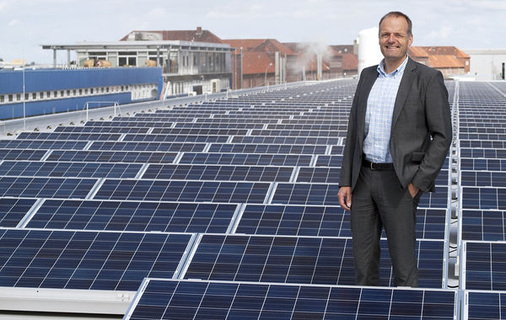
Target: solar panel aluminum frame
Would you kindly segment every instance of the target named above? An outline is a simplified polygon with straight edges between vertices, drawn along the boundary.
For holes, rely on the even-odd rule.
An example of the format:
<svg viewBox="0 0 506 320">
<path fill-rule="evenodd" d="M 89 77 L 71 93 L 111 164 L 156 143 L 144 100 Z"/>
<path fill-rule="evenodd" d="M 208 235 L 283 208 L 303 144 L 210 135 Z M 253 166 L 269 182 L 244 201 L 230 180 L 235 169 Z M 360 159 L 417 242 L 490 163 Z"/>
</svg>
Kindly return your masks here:
<svg viewBox="0 0 506 320">
<path fill-rule="evenodd" d="M 124 315 L 127 311 L 137 293 L 136 291 L 117 291 L 95 290 L 61 289 L 37 288 L 14 288 L 2 287 L 0 291 L 0 309 L 8 314 L 9 312 L 18 313 L 34 313 L 38 314 L 45 313 L 49 315 L 69 313 L 67 314 L 74 314 L 78 313 L 87 314 L 108 315 L 116 317 Z"/>
</svg>

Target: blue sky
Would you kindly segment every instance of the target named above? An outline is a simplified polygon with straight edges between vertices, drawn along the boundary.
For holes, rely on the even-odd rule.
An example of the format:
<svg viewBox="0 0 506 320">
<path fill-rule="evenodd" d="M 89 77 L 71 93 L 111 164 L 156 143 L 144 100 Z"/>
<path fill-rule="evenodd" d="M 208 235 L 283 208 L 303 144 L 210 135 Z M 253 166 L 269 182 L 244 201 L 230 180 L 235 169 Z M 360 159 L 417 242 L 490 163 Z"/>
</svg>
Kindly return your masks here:
<svg viewBox="0 0 506 320">
<path fill-rule="evenodd" d="M 52 63 L 52 52 L 41 49 L 40 44 L 73 44 L 86 41 L 116 41 L 133 30 L 190 30 L 200 26 L 224 39 L 251 38 L 274 38 L 282 42 L 302 42 L 309 41 L 330 44 L 352 44 L 361 30 L 375 27 L 383 14 L 392 10 L 401 10 L 413 19 L 414 45 L 450 45 L 465 49 L 506 49 L 506 0 L 378 0 L 374 1 L 356 0 L 216 0 L 144 0 L 0 0 L 0 58 L 9 63 L 12 59 L 25 59 L 29 62 Z M 66 62 L 65 56 L 58 60 Z"/>
</svg>

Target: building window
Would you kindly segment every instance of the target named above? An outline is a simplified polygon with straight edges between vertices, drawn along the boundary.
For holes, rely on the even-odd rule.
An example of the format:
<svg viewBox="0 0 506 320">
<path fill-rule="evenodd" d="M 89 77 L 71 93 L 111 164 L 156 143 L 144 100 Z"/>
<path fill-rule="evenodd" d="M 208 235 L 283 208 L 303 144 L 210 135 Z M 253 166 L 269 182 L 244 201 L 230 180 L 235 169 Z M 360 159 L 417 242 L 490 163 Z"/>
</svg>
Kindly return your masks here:
<svg viewBox="0 0 506 320">
<path fill-rule="evenodd" d="M 119 64 L 117 65 L 122 66 L 137 66 L 137 59 L 136 52 L 119 52 L 119 58 L 118 60 Z"/>
</svg>

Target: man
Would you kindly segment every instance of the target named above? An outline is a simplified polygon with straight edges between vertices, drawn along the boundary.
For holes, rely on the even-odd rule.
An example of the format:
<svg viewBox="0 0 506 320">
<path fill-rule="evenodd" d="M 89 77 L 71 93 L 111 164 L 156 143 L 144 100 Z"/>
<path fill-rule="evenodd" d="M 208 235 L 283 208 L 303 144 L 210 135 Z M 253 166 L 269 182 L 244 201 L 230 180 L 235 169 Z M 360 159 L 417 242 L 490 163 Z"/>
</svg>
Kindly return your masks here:
<svg viewBox="0 0 506 320">
<path fill-rule="evenodd" d="M 379 45 L 384 58 L 380 65 L 363 69 L 355 94 L 349 120 L 346 144 L 344 149 L 338 197 L 340 205 L 351 212 L 351 223 L 354 260 L 357 284 L 364 285 L 379 285 L 380 237 L 384 226 L 394 273 L 394 285 L 416 287 L 418 283 L 418 272 L 415 254 L 416 235 L 415 230 L 417 205 L 422 192 L 434 191 L 434 182 L 445 160 L 452 138 L 452 126 L 447 92 L 441 72 L 408 59 L 407 52 L 413 41 L 411 20 L 402 12 L 390 12 L 381 19 L 379 25 Z"/>
</svg>

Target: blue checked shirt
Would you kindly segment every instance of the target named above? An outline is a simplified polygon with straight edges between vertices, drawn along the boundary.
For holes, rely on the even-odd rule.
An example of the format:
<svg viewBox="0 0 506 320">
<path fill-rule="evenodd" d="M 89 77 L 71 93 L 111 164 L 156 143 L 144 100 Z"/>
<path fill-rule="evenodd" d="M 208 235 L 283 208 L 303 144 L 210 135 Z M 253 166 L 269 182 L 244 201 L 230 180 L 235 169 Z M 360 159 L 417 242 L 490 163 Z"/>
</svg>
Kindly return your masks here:
<svg viewBox="0 0 506 320">
<path fill-rule="evenodd" d="M 368 161 L 378 163 L 391 163 L 393 162 L 389 146 L 394 105 L 399 87 L 408 59 L 406 58 L 404 62 L 392 73 L 386 74 L 384 68 L 384 59 L 378 66 L 378 77 L 373 86 L 368 97 L 365 124 L 365 137 L 363 148 L 363 152 Z"/>
</svg>

